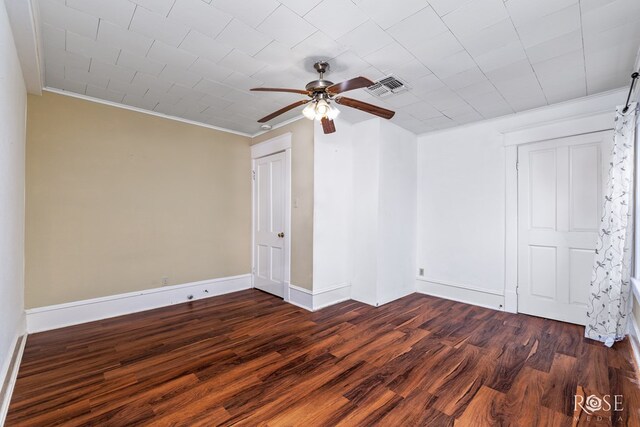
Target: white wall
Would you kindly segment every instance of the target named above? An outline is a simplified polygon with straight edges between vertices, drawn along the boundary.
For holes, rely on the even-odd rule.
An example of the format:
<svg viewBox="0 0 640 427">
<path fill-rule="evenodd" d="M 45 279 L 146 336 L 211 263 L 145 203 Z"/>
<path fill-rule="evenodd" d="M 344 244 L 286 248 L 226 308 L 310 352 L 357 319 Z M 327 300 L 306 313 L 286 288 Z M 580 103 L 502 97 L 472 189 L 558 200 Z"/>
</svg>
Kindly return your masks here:
<svg viewBox="0 0 640 427">
<path fill-rule="evenodd" d="M 319 123 L 315 123 L 314 134 L 314 214 L 313 237 L 313 293 L 349 284 L 351 280 L 351 241 L 350 230 L 352 218 L 351 203 L 352 191 L 352 127 L 347 123 L 336 120 L 337 133 L 325 135 Z"/>
<path fill-rule="evenodd" d="M 316 125 L 315 133 L 314 254 L 313 293 L 350 283 L 351 298 L 373 305 L 383 304 L 415 291 L 416 179 L 417 172 L 416 153 L 416 136 L 392 123 L 377 118 L 353 125 L 336 120 L 337 133 L 324 135 L 320 126 Z"/>
<path fill-rule="evenodd" d="M 351 236 L 353 243 L 353 267 L 351 287 L 352 298 L 371 305 L 376 305 L 377 301 L 376 287 L 378 271 L 377 267 L 379 230 L 378 212 L 379 202 L 380 149 L 379 126 L 378 120 L 374 119 L 353 125 L 355 130 L 353 141 L 353 196 L 351 201 L 353 212 L 353 222 Z"/>
<path fill-rule="evenodd" d="M 425 268 L 425 274 L 417 284 L 418 289 L 425 292 L 497 308 L 504 304 L 505 274 L 505 161 L 504 133 L 536 126 L 546 123 L 560 123 L 571 118 L 607 111 L 613 112 L 616 104 L 625 103 L 626 88 L 606 93 L 492 120 L 420 136 L 418 140 L 418 216 L 417 268 Z"/>
<path fill-rule="evenodd" d="M 505 224 L 504 169 L 505 155 L 501 135 L 490 125 L 456 130 L 438 135 L 418 138 L 418 231 L 417 266 L 425 270 L 425 279 L 439 283 L 462 284 L 500 292 L 504 286 L 504 250 Z"/>
<path fill-rule="evenodd" d="M 24 333 L 24 304 L 23 300 L 24 290 L 24 201 L 26 90 L 4 3 L 0 0 L 0 387 L 4 381 L 17 337 Z"/>
<path fill-rule="evenodd" d="M 416 266 L 415 262 L 416 222 L 417 164 L 416 154 L 417 146 L 417 138 L 414 134 L 403 129 L 390 122 L 377 119 L 379 124 L 380 142 L 379 166 L 380 170 L 379 184 L 378 231 L 378 277 L 377 288 L 379 305 L 386 303 L 411 293 L 415 292 L 415 284 Z"/>
</svg>

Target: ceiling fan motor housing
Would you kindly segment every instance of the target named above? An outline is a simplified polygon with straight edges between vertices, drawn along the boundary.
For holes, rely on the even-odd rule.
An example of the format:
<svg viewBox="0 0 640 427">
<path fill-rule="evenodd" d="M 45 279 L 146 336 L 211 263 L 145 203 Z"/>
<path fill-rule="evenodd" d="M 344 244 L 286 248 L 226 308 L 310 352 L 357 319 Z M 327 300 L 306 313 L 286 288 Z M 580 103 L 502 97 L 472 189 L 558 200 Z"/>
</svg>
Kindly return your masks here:
<svg viewBox="0 0 640 427">
<path fill-rule="evenodd" d="M 329 62 L 319 61 L 314 64 L 314 68 L 319 74 L 319 79 L 309 82 L 305 87 L 306 90 L 312 92 L 325 92 L 325 89 L 333 84 L 333 82 L 324 79 L 324 75 L 329 69 Z"/>
<path fill-rule="evenodd" d="M 320 74 L 321 74 L 320 78 L 322 79 L 324 73 L 328 72 L 328 71 L 330 67 L 329 63 L 325 61 L 319 61 L 315 63 L 314 62 L 313 68 Z"/>
<path fill-rule="evenodd" d="M 325 92 L 326 88 L 334 84 L 333 83 L 332 81 L 322 79 L 318 79 L 310 82 L 305 86 L 305 89 L 310 92 Z"/>
</svg>

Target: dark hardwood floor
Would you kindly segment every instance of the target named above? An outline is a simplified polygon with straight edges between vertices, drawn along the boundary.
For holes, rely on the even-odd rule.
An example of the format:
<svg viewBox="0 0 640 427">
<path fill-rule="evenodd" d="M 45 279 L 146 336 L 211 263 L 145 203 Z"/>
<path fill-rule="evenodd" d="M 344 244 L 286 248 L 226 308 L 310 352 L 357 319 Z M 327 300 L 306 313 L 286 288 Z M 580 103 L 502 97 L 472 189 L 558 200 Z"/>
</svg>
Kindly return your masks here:
<svg viewBox="0 0 640 427">
<path fill-rule="evenodd" d="M 375 308 L 356 302 L 345 302 L 311 314 L 262 292 L 251 290 L 29 336 L 6 425 L 184 425 L 355 426 L 526 425 L 536 426 L 589 425 L 640 425 L 640 392 L 628 342 L 620 342 L 611 349 L 582 338 L 583 327 L 522 315 L 514 315 L 418 294 Z M 606 405 L 591 416 L 583 410 L 574 412 L 574 395 L 589 396 L 623 395 L 623 411 L 606 411 Z"/>
</svg>

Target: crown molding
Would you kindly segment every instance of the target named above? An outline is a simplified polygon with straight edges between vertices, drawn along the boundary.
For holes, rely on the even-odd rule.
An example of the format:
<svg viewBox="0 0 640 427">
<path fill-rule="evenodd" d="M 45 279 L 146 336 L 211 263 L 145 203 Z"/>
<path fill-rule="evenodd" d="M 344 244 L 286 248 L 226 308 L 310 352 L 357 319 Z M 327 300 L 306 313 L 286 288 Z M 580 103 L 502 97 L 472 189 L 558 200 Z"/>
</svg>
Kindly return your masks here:
<svg viewBox="0 0 640 427">
<path fill-rule="evenodd" d="M 45 87 L 43 91 L 71 97 L 87 101 L 110 106 L 154 116 L 210 129 L 242 136 L 252 138 L 254 135 L 208 124 L 175 116 L 169 115 L 132 106 L 116 102 L 101 99 L 85 95 L 49 87 Z"/>
<path fill-rule="evenodd" d="M 605 91 L 556 103 L 546 105 L 505 115 L 482 120 L 451 127 L 422 133 L 416 136 L 420 137 L 428 135 L 431 136 L 454 130 L 466 128 L 481 124 L 485 124 L 495 122 L 509 118 L 517 117 L 558 107 L 568 106 L 581 102 L 593 100 L 612 95 L 625 93 L 629 89 L 625 87 L 620 87 Z M 600 114 L 604 111 L 594 111 L 596 112 L 586 113 L 583 115 L 596 114 Z M 500 132 L 502 133 L 508 132 L 512 130 L 504 130 Z M 620 101 L 623 102 L 624 98 Z"/>
<path fill-rule="evenodd" d="M 254 138 L 292 123 L 304 118 L 302 115 L 286 120 L 275 125 L 270 130 L 262 130 L 252 134 L 233 130 L 175 116 L 168 115 L 153 111 L 112 101 L 105 100 L 85 95 L 50 87 L 43 87 L 43 91 L 71 97 L 105 105 L 137 112 L 167 119 L 219 131 L 247 137 Z"/>
<path fill-rule="evenodd" d="M 256 133 L 251 136 L 253 138 L 257 137 L 261 135 L 265 134 L 282 127 L 295 122 L 301 119 L 306 118 L 302 115 L 295 117 L 284 121 L 275 125 L 273 125 L 271 129 L 267 130 L 263 130 Z"/>
<path fill-rule="evenodd" d="M 5 4 L 16 49 L 20 63 L 26 88 L 29 93 L 40 95 L 42 90 L 44 73 L 43 60 L 39 30 L 39 15 L 37 5 L 31 0 L 5 0 Z"/>
</svg>

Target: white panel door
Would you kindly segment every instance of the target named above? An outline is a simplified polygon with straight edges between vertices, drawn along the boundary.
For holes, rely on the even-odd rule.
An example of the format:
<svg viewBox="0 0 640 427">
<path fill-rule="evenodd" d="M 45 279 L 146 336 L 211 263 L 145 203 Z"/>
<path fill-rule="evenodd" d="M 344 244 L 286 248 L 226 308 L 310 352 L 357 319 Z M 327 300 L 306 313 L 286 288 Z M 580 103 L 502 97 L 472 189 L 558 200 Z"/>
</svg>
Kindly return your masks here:
<svg viewBox="0 0 640 427">
<path fill-rule="evenodd" d="M 518 147 L 518 312 L 584 325 L 586 321 L 586 305 L 599 224 L 601 215 L 602 196 L 607 170 L 606 163 L 611 145 L 611 132 L 600 132 L 535 143 Z"/>
<path fill-rule="evenodd" d="M 254 160 L 254 168 L 255 177 L 254 190 L 254 266 L 254 287 L 281 297 L 284 296 L 285 241 L 284 237 L 285 223 L 285 153 L 278 153 Z"/>
</svg>

